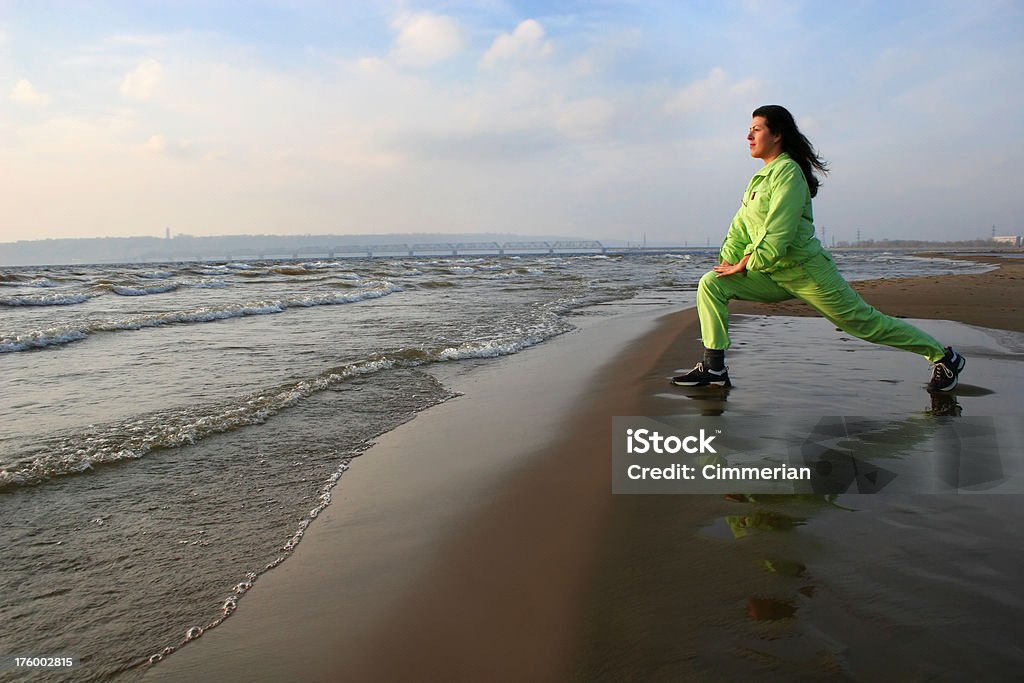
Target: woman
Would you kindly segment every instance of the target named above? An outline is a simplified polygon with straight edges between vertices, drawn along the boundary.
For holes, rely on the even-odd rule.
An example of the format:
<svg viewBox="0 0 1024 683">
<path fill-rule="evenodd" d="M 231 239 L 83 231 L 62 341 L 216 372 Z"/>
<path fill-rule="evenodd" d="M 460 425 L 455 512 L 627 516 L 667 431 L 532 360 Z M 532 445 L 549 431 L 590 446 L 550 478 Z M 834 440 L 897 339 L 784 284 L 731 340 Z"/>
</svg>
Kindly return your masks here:
<svg viewBox="0 0 1024 683">
<path fill-rule="evenodd" d="M 918 353 L 934 363 L 928 389 L 947 392 L 955 387 L 966 362 L 963 356 L 906 322 L 883 314 L 865 302 L 842 277 L 815 235 L 811 202 L 821 184 L 813 171 L 827 174 L 827 166 L 798 128 L 790 112 L 777 104 L 756 108 L 747 137 L 751 156 L 762 160 L 765 166 L 752 177 L 720 251 L 721 263 L 699 280 L 698 307 L 705 356 L 690 372 L 671 379 L 678 386 L 731 386 L 723 356 L 730 343 L 728 332 L 728 301 L 735 299 L 772 303 L 794 298 L 804 301 L 843 331 L 865 340 Z"/>
</svg>

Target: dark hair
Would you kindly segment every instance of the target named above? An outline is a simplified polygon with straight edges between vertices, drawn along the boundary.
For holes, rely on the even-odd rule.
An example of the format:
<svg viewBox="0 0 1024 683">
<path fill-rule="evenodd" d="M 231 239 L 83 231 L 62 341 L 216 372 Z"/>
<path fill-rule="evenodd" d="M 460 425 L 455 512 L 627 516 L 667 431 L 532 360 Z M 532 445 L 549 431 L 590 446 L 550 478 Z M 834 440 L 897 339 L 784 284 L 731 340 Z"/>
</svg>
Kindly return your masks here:
<svg viewBox="0 0 1024 683">
<path fill-rule="evenodd" d="M 816 170 L 823 175 L 828 175 L 828 163 L 816 152 L 807 138 L 800 132 L 792 115 L 787 109 L 778 105 L 765 105 L 753 110 L 752 117 L 762 117 L 766 119 L 767 127 L 774 133 L 782 136 L 782 148 L 802 169 L 809 188 L 811 197 L 815 197 L 821 182 L 813 171 Z"/>
</svg>

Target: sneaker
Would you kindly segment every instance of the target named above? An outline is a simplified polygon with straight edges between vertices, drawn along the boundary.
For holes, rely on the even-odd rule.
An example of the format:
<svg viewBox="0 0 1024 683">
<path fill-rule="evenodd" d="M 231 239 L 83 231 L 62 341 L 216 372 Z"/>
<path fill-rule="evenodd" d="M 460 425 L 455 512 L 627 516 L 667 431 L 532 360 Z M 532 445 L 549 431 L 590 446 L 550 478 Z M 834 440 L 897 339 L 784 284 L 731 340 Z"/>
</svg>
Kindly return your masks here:
<svg viewBox="0 0 1024 683">
<path fill-rule="evenodd" d="M 706 368 L 703 361 L 697 363 L 693 369 L 686 374 L 674 377 L 671 379 L 672 384 L 679 386 L 722 386 L 726 387 L 731 386 L 727 366 L 720 371 L 711 370 Z"/>
<path fill-rule="evenodd" d="M 966 364 L 966 359 L 949 347 L 945 347 L 946 355 L 933 366 L 931 379 L 928 384 L 929 390 L 942 391 L 950 391 L 958 385 L 958 377 Z"/>
</svg>

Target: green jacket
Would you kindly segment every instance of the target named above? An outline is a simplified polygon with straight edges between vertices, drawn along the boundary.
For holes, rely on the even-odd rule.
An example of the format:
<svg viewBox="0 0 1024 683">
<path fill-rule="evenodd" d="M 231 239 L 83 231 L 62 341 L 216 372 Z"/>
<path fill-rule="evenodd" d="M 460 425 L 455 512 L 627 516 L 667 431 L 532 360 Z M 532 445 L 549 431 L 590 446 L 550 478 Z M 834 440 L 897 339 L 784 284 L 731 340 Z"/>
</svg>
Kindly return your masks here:
<svg viewBox="0 0 1024 683">
<path fill-rule="evenodd" d="M 803 263 L 824 250 L 815 234 L 809 188 L 801 168 L 788 154 L 782 153 L 753 176 L 743 197 L 742 204 L 732 221 L 720 252 L 721 258 L 731 263 L 738 263 L 747 253 L 751 256 L 745 267 L 749 270 L 769 273 Z"/>
</svg>

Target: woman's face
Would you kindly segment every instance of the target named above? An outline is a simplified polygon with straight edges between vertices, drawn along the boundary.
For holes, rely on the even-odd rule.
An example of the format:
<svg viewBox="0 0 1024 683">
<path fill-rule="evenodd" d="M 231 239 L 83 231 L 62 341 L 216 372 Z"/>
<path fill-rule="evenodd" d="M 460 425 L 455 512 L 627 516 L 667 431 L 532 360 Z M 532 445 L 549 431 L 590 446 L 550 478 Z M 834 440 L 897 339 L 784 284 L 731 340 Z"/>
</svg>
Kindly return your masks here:
<svg viewBox="0 0 1024 683">
<path fill-rule="evenodd" d="M 782 151 L 781 136 L 771 132 L 764 117 L 758 116 L 752 118 L 752 123 L 747 136 L 751 156 L 769 162 L 778 156 Z"/>
</svg>

